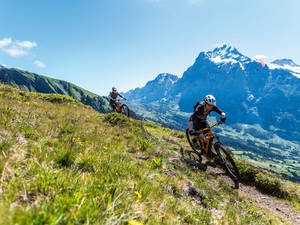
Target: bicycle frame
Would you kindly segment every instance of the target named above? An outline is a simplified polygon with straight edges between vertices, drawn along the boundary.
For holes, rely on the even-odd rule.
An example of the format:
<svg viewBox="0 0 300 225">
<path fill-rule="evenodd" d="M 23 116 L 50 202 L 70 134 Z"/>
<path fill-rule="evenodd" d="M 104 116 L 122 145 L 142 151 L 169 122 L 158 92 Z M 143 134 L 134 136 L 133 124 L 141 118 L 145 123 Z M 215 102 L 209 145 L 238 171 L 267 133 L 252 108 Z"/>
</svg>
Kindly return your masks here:
<svg viewBox="0 0 300 225">
<path fill-rule="evenodd" d="M 121 111 L 121 104 L 120 100 L 118 100 L 116 106 L 116 110 L 119 114 Z"/>
<path fill-rule="evenodd" d="M 210 129 L 222 123 L 220 122 L 222 121 L 219 121 L 209 127 L 196 132 L 198 134 L 199 132 L 199 136 L 198 136 L 200 140 L 201 145 L 205 152 L 207 154 L 209 150 L 209 145 L 210 145 L 212 140 L 216 137 L 218 140 L 219 142 L 219 138 L 215 136 L 213 132 Z M 205 146 L 204 136 L 205 137 L 207 138 L 207 142 Z M 206 131 L 208 131 L 207 133 L 203 133 Z M 203 136 L 201 135 L 202 133 L 203 135 Z"/>
</svg>

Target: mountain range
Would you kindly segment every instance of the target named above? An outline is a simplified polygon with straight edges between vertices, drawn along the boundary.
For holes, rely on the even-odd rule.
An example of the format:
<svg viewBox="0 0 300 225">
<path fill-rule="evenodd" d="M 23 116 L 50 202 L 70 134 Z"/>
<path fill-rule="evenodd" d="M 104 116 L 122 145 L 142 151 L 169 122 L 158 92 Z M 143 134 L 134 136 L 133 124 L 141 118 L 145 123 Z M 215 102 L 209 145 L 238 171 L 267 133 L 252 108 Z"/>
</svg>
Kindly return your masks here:
<svg viewBox="0 0 300 225">
<path fill-rule="evenodd" d="M 171 109 L 180 112 L 191 113 L 196 102 L 204 98 L 205 94 L 211 94 L 215 96 L 217 100 L 217 105 L 227 113 L 227 120 L 228 124 L 242 123 L 245 124 L 258 124 L 267 130 L 271 131 L 284 138 L 300 143 L 300 67 L 290 59 L 286 59 L 276 60 L 269 64 L 267 64 L 263 67 L 259 61 L 241 54 L 237 49 L 229 45 L 225 44 L 216 48 L 212 51 L 205 52 L 201 52 L 193 65 L 184 72 L 182 78 L 169 74 L 161 74 L 155 79 L 149 82 L 142 88 L 137 88 L 124 93 L 132 104 L 143 104 L 149 112 L 149 105 L 167 103 L 172 105 Z M 183 122 L 178 128 L 186 127 L 187 122 Z"/>
</svg>

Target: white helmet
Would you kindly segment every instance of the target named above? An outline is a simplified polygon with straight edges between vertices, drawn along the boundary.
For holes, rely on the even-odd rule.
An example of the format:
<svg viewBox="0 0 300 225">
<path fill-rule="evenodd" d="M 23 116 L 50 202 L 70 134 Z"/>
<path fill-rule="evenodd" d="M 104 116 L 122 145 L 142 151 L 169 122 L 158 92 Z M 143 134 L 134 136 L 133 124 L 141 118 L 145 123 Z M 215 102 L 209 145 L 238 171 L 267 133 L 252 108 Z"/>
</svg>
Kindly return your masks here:
<svg viewBox="0 0 300 225">
<path fill-rule="evenodd" d="M 216 100 L 214 96 L 212 95 L 207 95 L 206 94 L 205 99 L 204 101 L 208 104 L 216 106 Z"/>
</svg>

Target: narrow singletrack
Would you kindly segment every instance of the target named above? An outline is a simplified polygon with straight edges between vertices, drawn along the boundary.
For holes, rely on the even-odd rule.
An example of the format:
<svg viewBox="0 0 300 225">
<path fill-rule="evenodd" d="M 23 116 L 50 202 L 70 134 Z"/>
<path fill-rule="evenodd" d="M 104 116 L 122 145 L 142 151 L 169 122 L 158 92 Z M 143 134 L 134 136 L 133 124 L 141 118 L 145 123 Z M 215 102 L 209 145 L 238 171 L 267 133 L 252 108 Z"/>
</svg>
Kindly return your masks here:
<svg viewBox="0 0 300 225">
<path fill-rule="evenodd" d="M 251 186 L 243 183 L 239 183 L 239 189 L 236 190 L 239 196 L 249 198 L 250 203 L 256 203 L 257 207 L 265 208 L 269 210 L 274 214 L 284 219 L 289 223 L 297 225 L 300 225 L 300 211 L 291 206 L 287 201 L 278 199 L 278 198 L 269 195 L 261 192 L 255 186 Z M 172 159 L 173 163 L 180 162 L 193 167 L 200 170 L 204 170 L 203 164 L 207 164 L 207 168 L 205 172 L 217 178 L 221 179 L 230 186 L 234 188 L 235 184 L 234 182 L 227 174 L 223 169 L 217 166 L 212 163 L 208 163 L 212 161 L 202 154 L 202 159 L 201 163 L 197 162 L 197 161 L 182 157 L 182 154 L 177 152 Z M 186 151 L 187 149 L 182 146 L 178 143 L 176 139 L 173 138 L 165 140 L 165 142 L 178 145 L 182 151 Z M 191 152 L 192 150 L 187 150 Z"/>
<path fill-rule="evenodd" d="M 300 211 L 297 211 L 290 205 L 283 200 L 280 200 L 275 197 L 265 194 L 256 189 L 254 186 L 250 186 L 242 183 L 239 184 L 238 194 L 241 196 L 246 196 L 250 197 L 252 201 L 257 203 L 269 209 L 275 214 L 279 215 L 284 218 L 289 222 L 293 224 L 298 224 L 300 225 Z M 207 170 L 206 172 L 221 179 L 228 184 L 234 187 L 234 183 L 231 178 L 227 176 L 225 172 L 220 168 L 216 167 L 212 167 L 208 165 Z"/>
<path fill-rule="evenodd" d="M 239 189 L 237 189 L 238 195 L 251 198 L 250 203 L 255 202 L 259 205 L 263 207 L 267 208 L 272 211 L 276 215 L 278 215 L 284 218 L 288 222 L 296 225 L 300 225 L 300 211 L 296 211 L 293 207 L 283 200 L 280 200 L 275 197 L 265 194 L 261 192 L 253 186 L 247 185 L 239 182 Z M 209 160 L 206 156 L 202 155 L 202 162 L 200 163 L 194 160 L 191 160 L 187 158 L 183 158 L 184 162 L 188 164 L 201 170 L 205 170 L 205 165 L 207 165 L 206 173 L 208 173 L 213 176 L 222 180 L 233 188 L 235 187 L 235 183 L 233 181 L 222 168 L 220 168 L 217 166 L 212 166 L 211 160 Z"/>
</svg>

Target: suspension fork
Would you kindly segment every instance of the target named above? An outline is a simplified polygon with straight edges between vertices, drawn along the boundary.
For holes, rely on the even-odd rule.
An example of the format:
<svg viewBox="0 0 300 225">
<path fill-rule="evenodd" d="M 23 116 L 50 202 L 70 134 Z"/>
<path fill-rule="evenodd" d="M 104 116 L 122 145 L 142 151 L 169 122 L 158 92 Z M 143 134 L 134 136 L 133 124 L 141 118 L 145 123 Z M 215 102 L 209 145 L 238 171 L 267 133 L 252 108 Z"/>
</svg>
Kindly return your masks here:
<svg viewBox="0 0 300 225">
<path fill-rule="evenodd" d="M 215 142 L 214 147 L 215 145 L 218 149 L 221 144 L 222 144 L 219 137 L 217 136 L 214 137 L 217 139 L 217 142 Z"/>
</svg>

